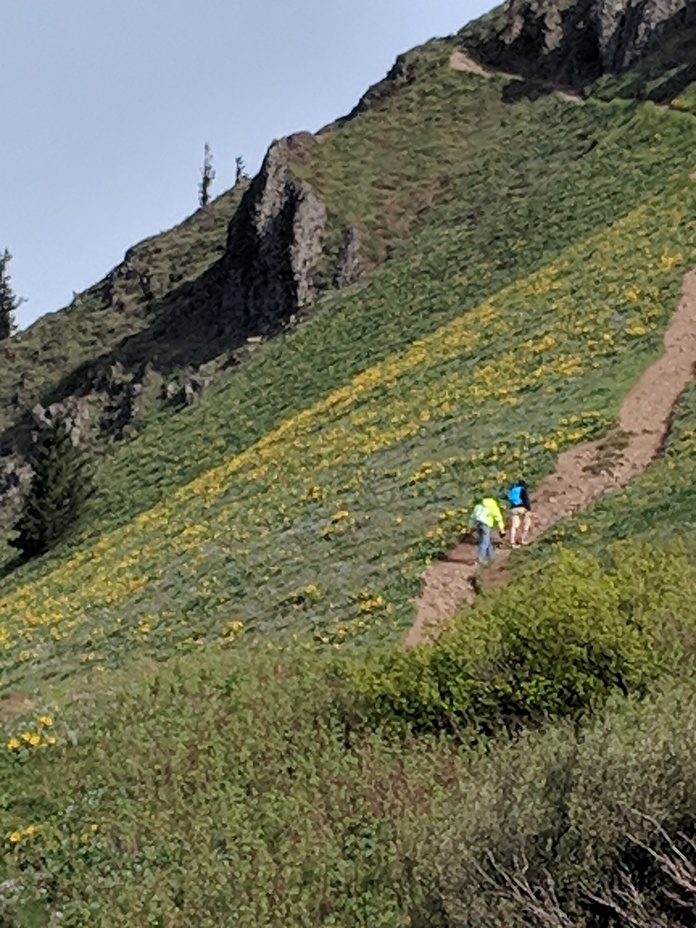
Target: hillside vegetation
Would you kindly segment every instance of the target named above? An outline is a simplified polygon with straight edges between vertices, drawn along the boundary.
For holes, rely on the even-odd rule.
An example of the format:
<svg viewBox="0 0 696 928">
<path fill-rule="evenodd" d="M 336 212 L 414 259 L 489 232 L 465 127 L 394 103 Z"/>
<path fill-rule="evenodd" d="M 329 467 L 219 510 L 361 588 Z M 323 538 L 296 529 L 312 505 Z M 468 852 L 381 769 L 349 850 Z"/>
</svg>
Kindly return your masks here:
<svg viewBox="0 0 696 928">
<path fill-rule="evenodd" d="M 340 644 L 359 635 L 391 636 L 411 621 L 410 601 L 425 561 L 454 538 L 470 500 L 484 487 L 500 488 L 524 458 L 526 471 L 535 479 L 552 469 L 557 450 L 600 432 L 610 424 L 625 390 L 658 347 L 660 334 L 676 304 L 681 275 L 695 258 L 694 192 L 689 176 L 696 126 L 689 117 L 615 104 L 575 105 L 554 97 L 503 104 L 498 84 L 449 71 L 442 55 L 408 91 L 332 133 L 309 166 L 332 208 L 348 210 L 339 165 L 359 165 L 359 148 L 419 151 L 408 114 L 423 112 L 431 162 L 449 179 L 413 236 L 399 246 L 390 261 L 354 294 L 338 296 L 295 334 L 264 349 L 216 395 L 174 420 L 161 420 L 104 465 L 96 514 L 102 516 L 100 536 L 83 542 L 65 561 L 55 556 L 8 576 L 1 604 L 8 678 L 59 672 L 83 663 L 111 666 L 133 649 L 138 655 L 228 641 L 230 622 L 250 634 L 310 633 L 321 643 Z M 426 173 L 416 173 L 413 183 L 432 184 Z M 490 123 L 487 141 L 479 119 L 482 112 Z M 395 153 L 394 186 L 403 166 Z"/>
<path fill-rule="evenodd" d="M 664 457 L 635 482 L 558 527 L 516 561 L 519 578 L 462 612 L 435 646 L 400 651 L 424 567 L 460 536 L 471 504 L 483 490 L 500 493 L 522 471 L 532 484 L 552 471 L 559 451 L 610 430 L 629 387 L 658 352 L 686 270 L 696 265 L 696 120 L 688 111 L 592 93 L 583 105 L 546 89 L 450 70 L 451 42 L 434 42 L 410 55 L 410 81 L 379 103 L 328 128 L 296 170 L 344 226 L 359 229 L 373 270 L 354 287 L 325 295 L 295 330 L 264 343 L 187 410 L 151 409 L 137 435 L 97 461 L 95 494 L 79 534 L 41 559 L 18 566 L 6 552 L 0 606 L 2 678 L 0 773 L 0 926 L 380 926 L 384 927 L 688 925 L 695 899 L 674 875 L 696 864 L 693 795 L 696 711 L 693 546 L 674 538 L 696 521 L 693 494 L 696 401 L 690 390 L 680 404 Z"/>
</svg>

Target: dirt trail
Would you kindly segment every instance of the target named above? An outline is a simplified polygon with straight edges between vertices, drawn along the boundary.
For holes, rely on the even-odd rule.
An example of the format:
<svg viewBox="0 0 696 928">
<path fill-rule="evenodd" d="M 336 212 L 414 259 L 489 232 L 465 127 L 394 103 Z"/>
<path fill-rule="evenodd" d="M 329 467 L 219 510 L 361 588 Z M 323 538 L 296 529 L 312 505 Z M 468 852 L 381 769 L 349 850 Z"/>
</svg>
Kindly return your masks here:
<svg viewBox="0 0 696 928">
<path fill-rule="evenodd" d="M 481 65 L 461 50 L 454 50 L 450 56 L 449 65 L 454 70 L 473 74 L 488 79 L 498 76 L 513 81 L 522 81 L 523 79 L 520 75 L 499 71 L 490 70 Z M 582 96 L 567 89 L 550 84 L 543 83 L 539 85 L 546 90 L 555 93 L 564 100 L 581 105 L 586 103 Z"/>
<path fill-rule="evenodd" d="M 681 299 L 664 336 L 664 352 L 642 375 L 624 400 L 620 410 L 619 429 L 628 434 L 626 447 L 617 451 L 607 471 L 607 452 L 601 440 L 582 444 L 559 455 L 556 470 L 533 491 L 534 521 L 530 538 L 536 537 L 560 519 L 584 508 L 603 493 L 621 487 L 642 471 L 660 454 L 676 401 L 692 379 L 696 362 L 696 268 L 684 276 Z M 471 543 L 462 543 L 453 549 L 446 559 L 432 564 L 425 573 L 422 593 L 416 601 L 417 617 L 405 640 L 406 645 L 414 645 L 430 637 L 438 625 L 454 613 L 459 602 L 474 597 L 472 582 L 476 572 L 476 549 Z M 505 548 L 498 550 L 495 562 L 497 572 L 504 566 L 511 551 Z"/>
</svg>

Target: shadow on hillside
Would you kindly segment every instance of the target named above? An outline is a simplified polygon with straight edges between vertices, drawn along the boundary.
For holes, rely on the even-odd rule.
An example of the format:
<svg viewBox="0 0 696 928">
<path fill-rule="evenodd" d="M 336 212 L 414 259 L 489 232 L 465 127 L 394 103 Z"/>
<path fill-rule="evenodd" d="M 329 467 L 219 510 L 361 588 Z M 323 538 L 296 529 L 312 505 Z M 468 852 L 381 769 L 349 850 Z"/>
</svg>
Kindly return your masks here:
<svg viewBox="0 0 696 928">
<path fill-rule="evenodd" d="M 523 79 L 519 80 L 511 80 L 503 86 L 501 93 L 501 99 L 503 103 L 511 104 L 526 100 L 532 102 L 556 92 L 559 88 L 535 79 Z"/>
<path fill-rule="evenodd" d="M 253 190 L 250 186 L 236 214 L 236 226 L 229 232 L 227 253 L 197 279 L 183 283 L 159 299 L 150 299 L 146 309 L 151 322 L 145 329 L 127 337 L 112 349 L 75 367 L 40 395 L 40 403 L 46 407 L 72 396 L 80 398 L 94 392 L 109 395 L 142 382 L 148 372 L 155 372 L 166 383 L 185 371 L 195 371 L 215 360 L 223 369 L 236 363 L 232 353 L 243 347 L 250 336 L 272 337 L 287 329 L 289 321 L 299 309 L 294 275 L 290 257 L 292 248 L 294 204 L 289 200 L 259 239 L 253 231 L 253 222 L 245 213 L 254 210 Z M 0 455 L 30 450 L 32 432 L 36 427 L 30 410 L 26 409 L 16 422 L 0 434 Z"/>
<path fill-rule="evenodd" d="M 119 366 L 126 378 L 131 375 L 137 382 L 147 369 L 154 370 L 166 381 L 186 368 L 196 368 L 242 346 L 250 332 L 239 326 L 239 320 L 224 319 L 221 307 L 222 295 L 227 269 L 226 259 L 222 258 L 196 281 L 184 283 L 159 300 L 153 300 L 148 308 L 153 321 L 146 329 L 126 338 L 112 349 L 74 368 L 41 395 L 40 403 L 45 406 L 63 401 L 69 396 L 83 397 L 94 391 L 104 390 L 115 367 Z M 37 427 L 28 408 L 10 427 L 0 434 L 0 455 L 19 450 L 26 453 L 31 443 L 31 432 Z"/>
<path fill-rule="evenodd" d="M 651 100 L 657 103 L 669 102 L 696 79 L 696 3 L 688 3 L 660 26 L 638 60 L 627 68 L 624 63 L 625 49 L 639 44 L 644 26 L 640 7 L 631 7 L 624 13 L 621 25 L 622 38 L 609 61 L 601 47 L 594 12 L 595 0 L 581 0 L 561 11 L 563 39 L 553 51 L 546 51 L 546 27 L 543 14 L 528 6 L 523 14 L 523 23 L 514 41 L 506 43 L 498 30 L 488 34 L 476 33 L 476 24 L 462 34 L 464 44 L 485 66 L 504 71 L 512 71 L 536 86 L 506 88 L 511 103 L 517 94 L 544 93 L 544 84 L 579 92 L 603 77 L 612 76 L 611 95 L 634 99 Z"/>
</svg>

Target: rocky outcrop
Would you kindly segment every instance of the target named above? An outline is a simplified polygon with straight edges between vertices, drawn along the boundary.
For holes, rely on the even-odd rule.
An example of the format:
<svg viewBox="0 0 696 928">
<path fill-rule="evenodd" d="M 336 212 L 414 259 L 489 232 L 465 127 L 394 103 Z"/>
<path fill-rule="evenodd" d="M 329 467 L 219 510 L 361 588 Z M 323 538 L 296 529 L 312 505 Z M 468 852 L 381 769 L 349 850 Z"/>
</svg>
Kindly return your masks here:
<svg viewBox="0 0 696 928">
<path fill-rule="evenodd" d="M 346 231 L 335 278 L 335 286 L 340 289 L 350 286 L 358 280 L 364 268 L 362 237 L 360 231 L 353 227 Z"/>
<path fill-rule="evenodd" d="M 300 133 L 277 142 L 270 148 L 260 172 L 251 184 L 230 226 L 227 253 L 227 272 L 221 307 L 226 326 L 238 335 L 274 333 L 300 309 L 310 303 L 318 291 L 317 281 L 324 262 L 324 243 L 328 227 L 328 216 L 326 207 L 309 185 L 300 180 L 293 169 L 304 161 L 317 143 L 316 138 L 308 133 Z"/>
<path fill-rule="evenodd" d="M 604 74 L 621 72 L 631 67 L 654 48 L 666 34 L 682 33 L 696 23 L 696 4 L 691 0 L 510 0 L 496 15 L 465 28 L 460 34 L 467 48 L 488 65 L 515 71 L 526 76 L 535 77 L 577 87 L 592 81 Z"/>
<path fill-rule="evenodd" d="M 227 218 L 220 237 L 220 221 L 200 210 L 193 234 L 176 237 L 176 248 L 170 247 L 164 236 L 151 239 L 127 251 L 124 260 L 96 286 L 75 297 L 70 312 L 90 321 L 106 351 L 90 359 L 86 359 L 47 386 L 36 379 L 30 366 L 12 383 L 12 413 L 0 434 L 0 523 L 13 517 L 26 486 L 26 469 L 34 441 L 59 418 L 67 422 L 75 442 L 89 447 L 130 436 L 141 412 L 154 402 L 163 402 L 173 409 L 194 404 L 218 372 L 245 358 L 262 340 L 297 324 L 303 310 L 324 290 L 354 283 L 364 268 L 360 233 L 333 218 L 314 189 L 301 179 L 302 165 L 321 141 L 310 133 L 300 133 L 272 144 L 258 177 L 245 187 L 231 220 Z M 206 248 L 215 257 L 201 276 L 192 280 L 191 269 L 201 262 L 200 254 Z M 22 348 L 22 334 L 6 350 Z"/>
<path fill-rule="evenodd" d="M 19 455 L 13 455 L 0 459 L 0 529 L 5 530 L 15 522 L 21 511 L 23 500 L 31 482 L 33 471 L 29 464 Z"/>
<path fill-rule="evenodd" d="M 412 82 L 416 75 L 415 59 L 412 53 L 406 53 L 398 56 L 385 78 L 370 87 L 361 98 L 347 118 L 351 118 L 361 113 L 379 106 L 388 100 L 398 91 Z"/>
<path fill-rule="evenodd" d="M 88 440 L 91 416 L 88 402 L 84 400 L 70 395 L 64 402 L 51 404 L 48 408 L 38 403 L 32 409 L 31 414 L 36 428 L 34 432 L 34 442 L 39 439 L 41 432 L 54 428 L 57 422 L 61 422 L 66 428 L 73 444 L 76 447 L 84 445 Z"/>
</svg>

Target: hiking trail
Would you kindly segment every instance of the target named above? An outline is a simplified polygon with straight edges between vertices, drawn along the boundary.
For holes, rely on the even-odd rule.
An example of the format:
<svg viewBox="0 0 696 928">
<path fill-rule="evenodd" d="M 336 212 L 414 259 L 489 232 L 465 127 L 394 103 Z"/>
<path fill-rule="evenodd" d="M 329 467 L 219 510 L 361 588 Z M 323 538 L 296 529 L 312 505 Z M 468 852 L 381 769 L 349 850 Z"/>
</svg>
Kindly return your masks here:
<svg viewBox="0 0 696 928">
<path fill-rule="evenodd" d="M 684 275 L 680 302 L 663 337 L 664 351 L 643 373 L 623 401 L 619 414 L 618 433 L 625 433 L 624 448 L 613 448 L 613 460 L 608 460 L 606 438 L 584 443 L 559 454 L 555 471 L 531 491 L 534 518 L 529 537 L 531 541 L 562 518 L 579 512 L 604 493 L 622 487 L 635 476 L 643 472 L 661 452 L 676 402 L 693 377 L 696 360 L 696 268 Z M 442 622 L 453 615 L 459 603 L 474 598 L 473 582 L 477 569 L 475 544 L 464 542 L 454 548 L 445 559 L 431 564 L 424 574 L 422 591 L 416 602 L 416 619 L 406 636 L 405 645 L 410 646 L 427 640 Z M 510 556 L 510 548 L 501 548 L 496 553 L 494 570 L 498 573 Z"/>
<path fill-rule="evenodd" d="M 463 51 L 458 49 L 453 51 L 449 60 L 449 64 L 452 69 L 457 71 L 474 74 L 485 79 L 491 79 L 495 77 L 501 77 L 508 80 L 521 82 L 525 79 L 521 75 L 511 73 L 487 69 L 470 57 Z M 585 101 L 581 95 L 567 88 L 545 82 L 537 82 L 538 86 L 543 90 L 554 93 L 559 97 L 567 101 L 580 105 L 584 105 Z"/>
</svg>

